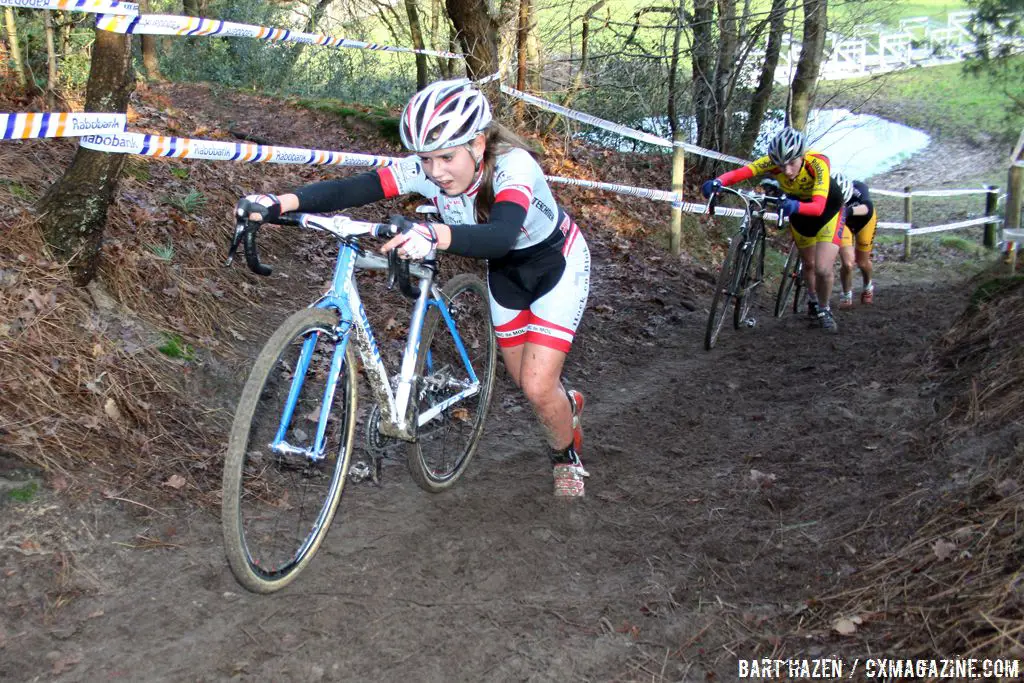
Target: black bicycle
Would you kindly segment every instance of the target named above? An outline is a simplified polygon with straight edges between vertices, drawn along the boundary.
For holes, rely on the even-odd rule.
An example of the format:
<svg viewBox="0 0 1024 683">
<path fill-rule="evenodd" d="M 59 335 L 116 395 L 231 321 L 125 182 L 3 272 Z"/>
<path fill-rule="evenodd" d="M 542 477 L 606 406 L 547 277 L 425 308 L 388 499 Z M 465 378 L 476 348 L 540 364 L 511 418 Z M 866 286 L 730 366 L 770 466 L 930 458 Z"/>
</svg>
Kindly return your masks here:
<svg viewBox="0 0 1024 683">
<path fill-rule="evenodd" d="M 798 313 L 802 302 L 806 297 L 806 289 L 803 274 L 803 263 L 797 246 L 794 241 L 791 245 L 785 265 L 782 272 L 774 313 L 775 317 L 782 317 L 791 308 L 794 313 Z M 792 306 L 788 305 L 792 294 Z"/>
<path fill-rule="evenodd" d="M 710 351 L 715 345 L 727 314 L 729 303 L 733 302 L 733 323 L 735 330 L 745 325 L 752 328 L 757 322 L 749 315 L 759 291 L 764 283 L 764 266 L 766 235 L 764 216 L 769 207 L 779 207 L 784 197 L 758 192 L 722 187 L 709 198 L 707 212 L 714 214 L 718 192 L 724 191 L 739 197 L 745 204 L 739 231 L 729 239 L 729 247 L 716 283 L 708 319 L 705 338 L 705 348 Z"/>
</svg>

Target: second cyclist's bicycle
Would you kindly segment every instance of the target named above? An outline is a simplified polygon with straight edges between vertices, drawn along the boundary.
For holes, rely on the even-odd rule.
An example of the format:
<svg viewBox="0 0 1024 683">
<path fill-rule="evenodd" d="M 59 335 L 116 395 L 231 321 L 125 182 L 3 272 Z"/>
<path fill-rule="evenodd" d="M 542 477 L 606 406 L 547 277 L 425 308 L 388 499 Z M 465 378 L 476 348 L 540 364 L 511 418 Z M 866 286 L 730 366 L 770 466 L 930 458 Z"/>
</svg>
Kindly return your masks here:
<svg viewBox="0 0 1024 683">
<path fill-rule="evenodd" d="M 710 350 L 715 346 L 731 303 L 733 310 L 733 324 L 736 329 L 753 322 L 749 315 L 764 281 L 764 265 L 766 238 L 764 218 L 768 207 L 778 207 L 784 197 L 725 187 L 720 187 L 708 200 L 707 211 L 714 215 L 717 193 L 723 191 L 738 196 L 744 203 L 745 207 L 739 230 L 728 240 L 729 246 L 716 283 L 706 328 L 705 349 Z"/>
<path fill-rule="evenodd" d="M 782 272 L 774 312 L 775 317 L 782 317 L 791 308 L 794 313 L 798 313 L 806 294 L 806 290 L 803 275 L 803 262 L 799 254 L 799 250 L 794 241 L 791 246 Z"/>
<path fill-rule="evenodd" d="M 389 224 L 357 222 L 344 216 L 329 217 L 287 213 L 276 222 L 327 233 L 337 238 L 339 249 L 330 289 L 308 308 L 295 312 L 272 334 L 255 361 L 239 401 L 229 439 L 223 474 L 222 526 L 228 563 L 239 583 L 253 592 L 270 593 L 286 586 L 305 568 L 323 541 L 334 518 L 347 480 L 354 446 L 358 379 L 354 347 L 358 352 L 375 404 L 366 427 L 375 477 L 381 476 L 380 445 L 406 442 L 408 471 L 419 486 L 432 493 L 447 490 L 462 476 L 476 451 L 491 400 L 496 360 L 496 342 L 490 318 L 487 289 L 477 276 L 462 274 L 451 278 L 443 288 L 436 282 L 437 258 L 415 263 L 362 250 L 359 236 L 391 237 L 404 219 L 397 217 Z M 389 376 L 361 300 L 355 275 L 357 269 L 384 270 L 414 304 L 399 372 Z M 271 271 L 259 261 L 256 237 L 259 224 L 238 216 L 228 264 L 241 243 L 252 271 L 265 275 Z"/>
</svg>

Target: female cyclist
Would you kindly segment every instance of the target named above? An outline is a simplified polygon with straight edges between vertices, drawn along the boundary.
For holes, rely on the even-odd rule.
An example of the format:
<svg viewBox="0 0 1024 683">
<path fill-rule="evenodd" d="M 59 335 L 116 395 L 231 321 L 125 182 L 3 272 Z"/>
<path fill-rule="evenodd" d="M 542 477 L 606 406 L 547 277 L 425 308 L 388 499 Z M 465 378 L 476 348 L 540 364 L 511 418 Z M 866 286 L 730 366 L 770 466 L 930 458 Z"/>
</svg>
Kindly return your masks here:
<svg viewBox="0 0 1024 683">
<path fill-rule="evenodd" d="M 843 190 L 846 218 L 846 226 L 840 250 L 841 269 L 840 274 L 843 291 L 839 299 L 839 309 L 847 309 L 853 307 L 853 268 L 855 264 L 860 269 L 863 281 L 862 304 L 872 304 L 874 291 L 871 256 L 877 221 L 876 213 L 866 185 L 860 181 L 852 181 L 841 173 L 835 173 L 832 178 Z"/>
<path fill-rule="evenodd" d="M 589 295 L 590 253 L 579 227 L 556 203 L 540 167 L 521 140 L 493 121 L 488 99 L 467 79 L 435 82 L 411 97 L 400 118 L 400 138 L 412 155 L 393 166 L 347 178 L 318 182 L 284 195 L 247 195 L 237 206 L 253 220 L 271 221 L 285 211 L 330 212 L 415 192 L 432 201 L 443 223 L 410 223 L 403 232 L 383 245 L 382 252 L 397 248 L 400 258 L 423 259 L 436 249 L 487 260 L 490 309 L 498 343 L 508 372 L 527 397 L 548 433 L 556 496 L 576 497 L 584 494 L 584 477 L 588 475 L 581 462 L 583 394 L 563 388 L 561 373 Z"/>
<path fill-rule="evenodd" d="M 808 314 L 827 332 L 838 332 L 838 326 L 829 305 L 834 278 L 833 269 L 845 228 L 842 196 L 838 187 L 830 181 L 830 163 L 827 157 L 817 152 L 806 150 L 806 138 L 802 132 L 786 126 L 770 143 L 767 155 L 745 166 L 704 182 L 701 189 L 706 198 L 722 186 L 727 186 L 761 175 L 773 175 L 788 198 L 782 202 L 782 210 L 790 219 L 791 232 L 803 262 L 808 294 Z"/>
</svg>

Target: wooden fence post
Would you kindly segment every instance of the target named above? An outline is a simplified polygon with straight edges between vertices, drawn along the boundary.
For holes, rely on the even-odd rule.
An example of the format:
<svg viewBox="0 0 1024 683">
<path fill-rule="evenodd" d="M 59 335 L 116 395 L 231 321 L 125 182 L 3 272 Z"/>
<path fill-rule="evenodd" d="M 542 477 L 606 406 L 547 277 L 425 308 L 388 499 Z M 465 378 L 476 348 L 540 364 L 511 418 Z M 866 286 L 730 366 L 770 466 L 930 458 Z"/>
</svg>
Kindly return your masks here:
<svg viewBox="0 0 1024 683">
<path fill-rule="evenodd" d="M 1024 198 L 1024 166 L 1019 163 L 1010 166 L 1008 177 L 1008 185 L 1003 228 L 1013 230 L 1021 229 L 1021 205 Z"/>
<path fill-rule="evenodd" d="M 676 193 L 677 199 L 672 206 L 670 236 L 670 253 L 675 257 L 679 257 L 681 250 L 682 211 L 682 201 L 684 185 L 685 165 L 684 149 L 679 143 L 673 146 L 672 179 L 672 191 Z M 675 142 L 682 142 L 682 136 L 680 131 L 676 133 Z"/>
<path fill-rule="evenodd" d="M 1003 225 L 1003 230 L 1021 230 L 1021 206 L 1024 196 L 1024 163 L 1016 162 L 1011 164 L 1008 174 L 1008 186 Z M 1006 261 L 1011 273 L 1015 272 L 1016 266 L 1017 245 L 1016 240 L 1008 241 L 1007 248 Z"/>
<path fill-rule="evenodd" d="M 988 194 L 986 195 L 985 212 L 985 216 L 995 216 L 998 202 L 998 187 L 991 185 L 987 186 Z M 997 230 L 998 222 L 985 223 L 984 242 L 984 247 L 991 249 L 995 249 L 997 242 Z"/>
<path fill-rule="evenodd" d="M 912 226 L 913 221 L 912 200 L 911 192 L 913 187 L 907 185 L 904 189 L 906 196 L 904 199 L 904 222 Z M 912 238 L 909 230 L 905 232 L 904 241 L 904 260 L 910 260 L 912 253 Z"/>
</svg>

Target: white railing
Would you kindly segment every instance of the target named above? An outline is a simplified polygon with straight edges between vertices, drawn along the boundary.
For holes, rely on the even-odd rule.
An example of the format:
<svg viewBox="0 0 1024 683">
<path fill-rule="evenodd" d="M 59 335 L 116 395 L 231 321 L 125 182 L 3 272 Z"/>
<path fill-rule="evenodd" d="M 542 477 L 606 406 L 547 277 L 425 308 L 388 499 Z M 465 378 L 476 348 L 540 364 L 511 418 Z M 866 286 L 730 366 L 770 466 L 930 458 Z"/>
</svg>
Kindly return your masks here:
<svg viewBox="0 0 1024 683">
<path fill-rule="evenodd" d="M 898 30 L 891 30 L 877 24 L 857 26 L 848 37 L 833 32 L 828 34 L 826 51 L 828 55 L 820 70 L 820 79 L 831 80 L 857 77 L 873 73 L 884 73 L 919 66 L 936 66 L 960 62 L 974 49 L 974 43 L 968 28 L 974 12 L 970 10 L 948 12 L 945 25 L 935 25 L 929 17 L 908 17 L 900 20 Z M 783 38 L 779 67 L 776 71 L 776 81 L 787 84 L 793 76 L 802 45 L 786 33 Z M 997 38 L 992 41 L 1000 45 L 1009 42 L 1024 46 L 1024 37 L 1018 36 L 1013 38 Z"/>
</svg>

